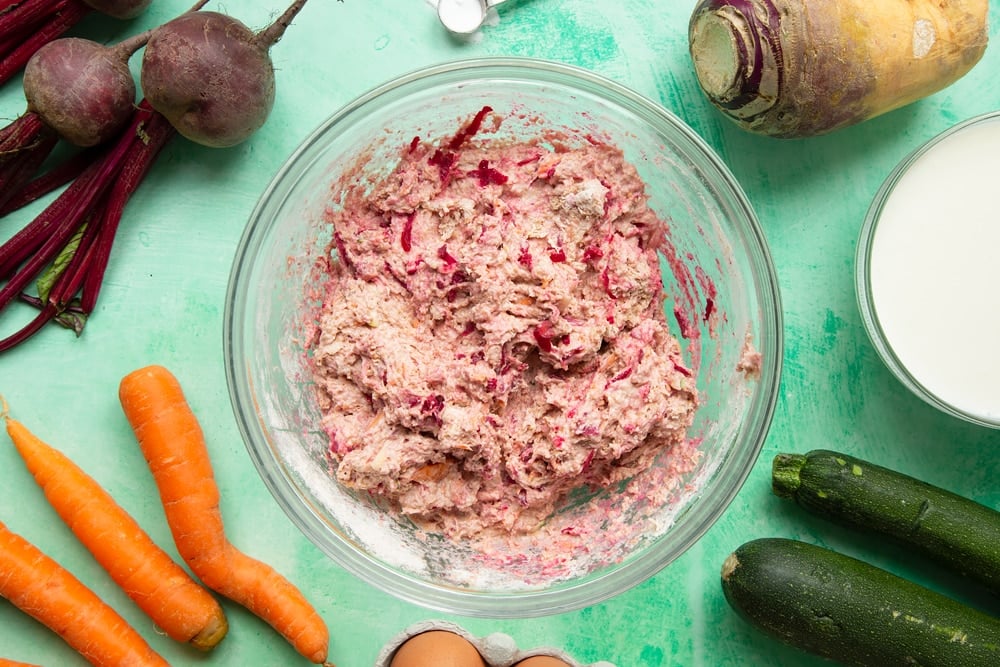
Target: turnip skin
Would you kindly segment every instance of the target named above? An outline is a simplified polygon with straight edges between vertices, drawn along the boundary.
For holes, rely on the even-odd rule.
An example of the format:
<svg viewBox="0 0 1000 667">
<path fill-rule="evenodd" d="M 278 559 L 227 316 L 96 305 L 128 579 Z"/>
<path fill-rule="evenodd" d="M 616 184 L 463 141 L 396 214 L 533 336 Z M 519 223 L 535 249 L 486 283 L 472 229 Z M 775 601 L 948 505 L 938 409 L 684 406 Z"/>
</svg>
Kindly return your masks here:
<svg viewBox="0 0 1000 667">
<path fill-rule="evenodd" d="M 23 84 L 29 110 L 38 114 L 44 122 L 68 142 L 81 147 L 94 146 L 110 139 L 127 123 L 133 113 L 137 87 L 123 52 L 85 39 L 69 37 L 50 42 L 38 50 L 25 67 Z"/>
<path fill-rule="evenodd" d="M 262 48 L 255 33 L 243 23 L 222 13 L 203 11 L 180 16 L 155 31 L 144 52 L 139 82 L 147 100 L 172 123 L 181 135 L 195 142 L 214 147 L 228 147 L 242 142 L 262 126 L 270 113 L 275 99 L 275 73 L 266 47 Z"/>
<path fill-rule="evenodd" d="M 819 135 L 858 123 L 935 93 L 960 79 L 980 60 L 988 42 L 987 0 L 724 0 L 699 0 L 688 24 L 690 51 L 700 85 L 713 104 L 746 131 L 777 137 L 790 138 Z"/>
<path fill-rule="evenodd" d="M 84 0 L 85 4 L 102 13 L 118 19 L 129 19 L 137 17 L 145 11 L 153 0 Z"/>
</svg>

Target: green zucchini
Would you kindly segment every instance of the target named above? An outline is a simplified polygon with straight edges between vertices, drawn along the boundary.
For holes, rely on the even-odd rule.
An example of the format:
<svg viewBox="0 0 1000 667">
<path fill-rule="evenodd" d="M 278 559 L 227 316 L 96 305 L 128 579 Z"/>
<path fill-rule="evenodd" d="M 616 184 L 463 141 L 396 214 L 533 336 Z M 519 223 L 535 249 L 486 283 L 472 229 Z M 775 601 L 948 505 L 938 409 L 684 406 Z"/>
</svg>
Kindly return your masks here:
<svg viewBox="0 0 1000 667">
<path fill-rule="evenodd" d="M 845 454 L 824 450 L 815 450 L 805 454 L 778 454 L 772 464 L 772 489 L 776 496 L 793 499 L 801 508 L 846 527 L 889 536 L 988 589 L 1000 594 L 1000 513 L 984 505 L 900 473 Z"/>
<path fill-rule="evenodd" d="M 843 664 L 864 666 L 917 665 L 924 667 L 995 667 L 1000 664 L 1000 620 L 875 566 L 837 552 L 792 539 L 766 538 L 746 542 L 727 558 L 722 569 L 722 588 L 729 605 L 753 626 L 784 643 Z"/>
</svg>

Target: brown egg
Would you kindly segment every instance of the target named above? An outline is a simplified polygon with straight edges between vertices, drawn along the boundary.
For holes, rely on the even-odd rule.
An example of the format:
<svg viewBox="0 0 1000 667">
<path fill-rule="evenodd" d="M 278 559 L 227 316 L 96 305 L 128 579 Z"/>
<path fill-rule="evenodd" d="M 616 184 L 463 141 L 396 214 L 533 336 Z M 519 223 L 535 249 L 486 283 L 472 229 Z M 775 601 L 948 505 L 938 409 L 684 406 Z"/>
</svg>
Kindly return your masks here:
<svg viewBox="0 0 1000 667">
<path fill-rule="evenodd" d="M 525 659 L 515 664 L 514 667 L 570 667 L 569 663 L 557 658 L 550 656 L 534 656 Z"/>
<path fill-rule="evenodd" d="M 458 634 L 442 630 L 431 630 L 411 637 L 396 650 L 390 663 L 390 667 L 486 667 L 485 662 L 473 644 Z"/>
</svg>

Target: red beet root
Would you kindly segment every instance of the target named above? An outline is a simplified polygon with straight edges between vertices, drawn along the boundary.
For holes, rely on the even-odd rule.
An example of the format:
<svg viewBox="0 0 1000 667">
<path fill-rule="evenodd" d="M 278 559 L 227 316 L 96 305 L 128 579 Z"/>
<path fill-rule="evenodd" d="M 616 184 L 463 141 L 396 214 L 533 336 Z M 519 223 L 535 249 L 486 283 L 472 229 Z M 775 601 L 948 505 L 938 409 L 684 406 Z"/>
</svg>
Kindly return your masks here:
<svg viewBox="0 0 1000 667">
<path fill-rule="evenodd" d="M 148 32 L 111 47 L 107 47 L 89 40 L 69 37 L 53 41 L 42 47 L 27 64 L 24 74 L 24 89 L 29 111 L 35 113 L 64 139 L 77 146 L 88 147 L 109 140 L 121 130 L 131 117 L 136 97 L 136 86 L 127 60 L 146 42 Z"/>
<path fill-rule="evenodd" d="M 233 146 L 245 140 L 264 124 L 273 106 L 275 95 L 275 76 L 269 50 L 282 36 L 292 20 L 305 4 L 307 0 L 297 0 L 268 28 L 256 33 L 235 18 L 216 12 L 200 12 L 183 15 L 159 27 L 151 37 L 143 55 L 140 82 L 145 97 L 154 108 L 166 117 L 181 135 L 197 143 L 213 147 Z"/>
</svg>

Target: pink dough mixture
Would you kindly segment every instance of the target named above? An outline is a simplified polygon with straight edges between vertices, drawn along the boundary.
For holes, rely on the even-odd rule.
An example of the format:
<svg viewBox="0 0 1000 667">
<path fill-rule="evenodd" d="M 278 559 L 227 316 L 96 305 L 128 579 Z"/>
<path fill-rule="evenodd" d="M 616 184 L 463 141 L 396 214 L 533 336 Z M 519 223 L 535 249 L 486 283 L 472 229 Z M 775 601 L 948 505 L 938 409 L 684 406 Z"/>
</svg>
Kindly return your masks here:
<svg viewBox="0 0 1000 667">
<path fill-rule="evenodd" d="M 487 106 L 453 137 L 433 143 L 417 138 L 400 148 L 399 163 L 390 174 L 370 182 L 356 171 L 334 184 L 328 218 L 334 229 L 329 285 L 312 349 L 312 364 L 333 473 L 342 485 L 368 493 L 402 512 L 420 526 L 457 538 L 475 535 L 527 533 L 538 530 L 573 490 L 606 488 L 629 480 L 677 447 L 679 476 L 696 460 L 686 439 L 698 402 L 695 380 L 666 321 L 659 252 L 665 242 L 665 225 L 648 207 L 643 181 L 618 148 L 596 140 L 572 149 L 545 135 L 531 142 L 500 142 L 481 129 L 499 121 Z"/>
</svg>

